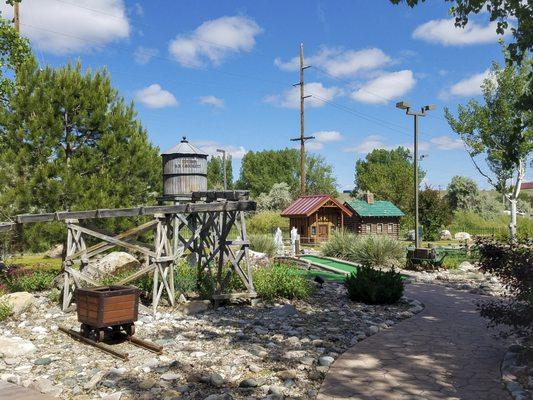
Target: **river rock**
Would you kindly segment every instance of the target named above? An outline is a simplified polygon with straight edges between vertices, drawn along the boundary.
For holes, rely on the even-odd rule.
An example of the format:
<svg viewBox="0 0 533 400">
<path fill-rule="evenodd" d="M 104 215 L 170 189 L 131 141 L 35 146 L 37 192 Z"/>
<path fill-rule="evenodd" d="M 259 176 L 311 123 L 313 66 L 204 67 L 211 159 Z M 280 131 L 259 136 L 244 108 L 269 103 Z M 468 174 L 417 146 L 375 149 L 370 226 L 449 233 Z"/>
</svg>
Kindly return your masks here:
<svg viewBox="0 0 533 400">
<path fill-rule="evenodd" d="M 273 316 L 278 317 L 285 317 L 299 314 L 297 310 L 293 305 L 289 304 L 285 304 L 281 306 L 276 308 L 272 311 Z"/>
<path fill-rule="evenodd" d="M 108 254 L 96 262 L 88 265 L 83 273 L 93 279 L 97 279 L 120 272 L 125 270 L 138 268 L 140 265 L 139 261 L 134 257 L 128 253 L 124 252 L 113 252 Z"/>
<path fill-rule="evenodd" d="M 210 304 L 211 304 L 209 300 L 196 300 L 181 304 L 178 306 L 178 310 L 187 315 L 191 315 L 200 313 L 206 311 L 210 308 Z"/>
<path fill-rule="evenodd" d="M 17 316 L 26 311 L 30 308 L 36 303 L 36 299 L 31 293 L 25 292 L 14 292 L 0 297 L 0 301 L 7 303 L 11 307 L 13 315 Z"/>
<path fill-rule="evenodd" d="M 321 356 L 323 357 L 319 357 L 318 362 L 319 365 L 322 366 L 329 366 L 334 362 L 334 358 L 330 356 Z"/>
<path fill-rule="evenodd" d="M 450 231 L 448 230 L 441 230 L 440 235 L 440 239 L 443 240 L 448 240 L 452 239 L 452 235 Z"/>
<path fill-rule="evenodd" d="M 37 350 L 36 346 L 31 342 L 27 340 L 23 339 L 19 337 L 4 337 L 0 336 L 0 353 L 3 357 L 8 358 L 19 357 L 28 354 L 32 353 Z"/>
<path fill-rule="evenodd" d="M 63 248 L 63 244 L 56 244 L 49 250 L 45 253 L 44 257 L 53 259 L 62 258 Z"/>
<path fill-rule="evenodd" d="M 471 239 L 471 235 L 469 233 L 465 232 L 457 232 L 454 236 L 455 240 L 469 240 Z"/>
</svg>

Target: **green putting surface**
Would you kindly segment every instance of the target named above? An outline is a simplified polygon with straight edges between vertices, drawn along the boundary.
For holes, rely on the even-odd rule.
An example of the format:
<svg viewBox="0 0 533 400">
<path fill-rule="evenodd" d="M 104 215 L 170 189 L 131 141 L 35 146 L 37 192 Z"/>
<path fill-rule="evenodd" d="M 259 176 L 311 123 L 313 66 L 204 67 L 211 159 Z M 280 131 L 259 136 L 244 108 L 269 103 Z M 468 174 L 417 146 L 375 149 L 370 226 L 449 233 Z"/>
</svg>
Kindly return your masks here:
<svg viewBox="0 0 533 400">
<path fill-rule="evenodd" d="M 350 264 L 332 260 L 316 256 L 309 255 L 305 255 L 300 257 L 302 259 L 310 262 L 313 264 L 320 265 L 326 267 L 334 268 L 338 270 L 344 271 L 348 273 L 357 272 L 357 268 Z"/>
<path fill-rule="evenodd" d="M 306 277 L 307 279 L 314 280 L 317 276 L 322 278 L 327 282 L 345 282 L 345 276 L 337 273 L 330 272 L 324 271 L 310 270 L 306 270 L 298 268 L 294 271 Z"/>
</svg>

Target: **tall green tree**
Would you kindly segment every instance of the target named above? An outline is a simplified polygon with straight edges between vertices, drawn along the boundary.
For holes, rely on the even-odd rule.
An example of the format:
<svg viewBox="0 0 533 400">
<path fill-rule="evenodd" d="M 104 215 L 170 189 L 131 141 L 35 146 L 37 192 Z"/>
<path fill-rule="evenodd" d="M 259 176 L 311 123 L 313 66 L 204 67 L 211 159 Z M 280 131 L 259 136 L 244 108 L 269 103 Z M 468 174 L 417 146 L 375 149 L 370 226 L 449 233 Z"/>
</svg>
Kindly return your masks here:
<svg viewBox="0 0 533 400">
<path fill-rule="evenodd" d="M 451 209 L 454 210 L 474 210 L 478 206 L 479 200 L 479 191 L 476 182 L 471 178 L 460 176 L 454 176 L 447 188 L 446 198 Z"/>
<path fill-rule="evenodd" d="M 446 108 L 445 115 L 452 129 L 461 137 L 472 160 L 479 173 L 484 176 L 493 187 L 507 198 L 511 211 L 511 220 L 509 226 L 511 240 L 516 239 L 517 223 L 517 203 L 521 184 L 525 175 L 526 167 L 533 148 L 533 130 L 531 123 L 533 112 L 532 108 L 524 109 L 518 107 L 523 95 L 529 88 L 528 76 L 532 67 L 531 59 L 527 59 L 520 68 L 510 65 L 502 69 L 494 62 L 491 71 L 491 77 L 487 78 L 482 85 L 484 105 L 474 100 L 470 100 L 467 105 L 458 105 L 457 118 Z M 488 167 L 488 171 L 482 167 L 478 157 L 483 157 Z"/>
<path fill-rule="evenodd" d="M 269 150 L 254 152 L 253 151 L 246 153 L 242 160 L 239 179 L 237 186 L 241 189 L 250 190 L 251 196 L 256 197 L 263 193 L 268 193 L 274 184 L 283 182 L 287 183 L 293 196 L 298 194 L 299 188 L 300 171 L 299 162 L 299 150 L 286 148 L 281 150 Z M 336 188 L 336 182 L 331 165 L 327 164 L 324 158 L 320 156 L 312 154 L 306 154 L 306 189 L 307 193 L 314 194 L 323 193 L 335 195 L 337 193 Z"/>
<path fill-rule="evenodd" d="M 419 221 L 423 228 L 423 235 L 425 239 L 431 241 L 439 239 L 440 234 L 440 230 L 446 227 L 451 222 L 452 216 L 451 210 L 445 198 L 441 195 L 440 191 L 434 189 L 428 186 L 423 190 L 419 192 Z"/>
<path fill-rule="evenodd" d="M 223 189 L 224 185 L 224 162 L 221 157 L 212 156 L 209 160 L 207 166 L 207 179 L 208 189 L 214 189 L 219 190 Z M 232 157 L 227 155 L 225 163 L 226 175 L 227 189 L 229 190 L 233 188 L 233 180 Z"/>
<path fill-rule="evenodd" d="M 391 150 L 381 149 L 375 149 L 371 152 L 367 154 L 364 160 L 357 160 L 355 168 L 355 192 L 360 191 L 371 191 L 378 199 L 391 201 L 403 211 L 407 213 L 412 213 L 412 207 L 414 196 L 414 178 L 413 174 L 414 168 L 411 153 L 409 150 L 403 147 L 399 147 Z M 426 173 L 419 169 L 419 180 L 421 181 Z"/>
<path fill-rule="evenodd" d="M 14 76 L 17 69 L 25 62 L 33 58 L 28 40 L 20 36 L 12 25 L 10 21 L 0 17 L 0 101 L 5 103 L 14 89 Z"/>
<path fill-rule="evenodd" d="M 0 204 L 12 214 L 24 212 L 43 212 L 108 207 L 126 207 L 154 202 L 161 185 L 161 163 L 157 148 L 149 143 L 146 131 L 138 121 L 132 104 L 128 105 L 112 86 L 108 74 L 104 71 L 93 73 L 89 70 L 83 72 L 80 63 L 55 69 L 48 67 L 42 70 L 38 68 L 35 62 L 28 62 L 19 68 L 14 91 L 9 95 L 8 106 L 3 109 L 0 116 L 0 139 L 4 144 L 0 152 Z"/>
</svg>

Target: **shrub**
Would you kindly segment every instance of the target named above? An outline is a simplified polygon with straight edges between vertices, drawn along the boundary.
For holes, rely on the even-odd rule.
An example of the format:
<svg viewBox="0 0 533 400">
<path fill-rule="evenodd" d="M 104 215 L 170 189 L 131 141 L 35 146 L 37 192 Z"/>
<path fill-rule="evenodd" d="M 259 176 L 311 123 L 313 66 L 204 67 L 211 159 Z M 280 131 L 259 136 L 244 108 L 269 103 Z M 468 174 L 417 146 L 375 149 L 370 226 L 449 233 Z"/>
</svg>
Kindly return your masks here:
<svg viewBox="0 0 533 400">
<path fill-rule="evenodd" d="M 186 293 L 194 291 L 197 289 L 197 268 L 192 266 L 184 260 L 180 260 L 175 267 L 175 288 L 177 292 L 182 293 Z"/>
<path fill-rule="evenodd" d="M 57 275 L 57 271 L 42 269 L 30 269 L 20 266 L 10 266 L 7 270 L 3 271 L 0 280 L 2 280 L 11 292 L 26 291 L 31 292 L 47 290 L 52 288 L 54 280 Z"/>
<path fill-rule="evenodd" d="M 56 288 L 52 288 L 49 292 L 47 296 L 48 300 L 53 303 L 59 303 L 60 298 L 61 294 L 60 290 Z"/>
<path fill-rule="evenodd" d="M 333 257 L 345 259 L 365 265 L 376 267 L 398 267 L 405 255 L 405 250 L 402 243 L 388 236 L 366 235 L 357 235 L 352 233 L 342 232 L 338 232 L 328 241 L 323 244 L 321 250 L 323 255 Z"/>
<path fill-rule="evenodd" d="M 479 251 L 479 265 L 482 272 L 495 275 L 499 278 L 509 292 L 507 298 L 488 301 L 478 305 L 481 315 L 489 319 L 492 325 L 507 325 L 512 333 L 531 337 L 533 333 L 533 268 L 531 267 L 533 258 L 533 240 L 529 240 L 511 244 L 501 243 L 491 239 L 478 239 L 476 243 Z"/>
<path fill-rule="evenodd" d="M 280 215 L 279 211 L 264 211 L 256 213 L 251 217 L 247 220 L 247 228 L 249 233 L 254 234 L 273 234 L 278 227 L 283 231 L 287 232 L 289 229 L 289 222 L 288 218 L 285 218 Z"/>
<path fill-rule="evenodd" d="M 12 313 L 12 309 L 10 305 L 7 302 L 0 300 L 0 322 L 6 319 Z"/>
<path fill-rule="evenodd" d="M 250 245 L 250 249 L 254 251 L 264 253 L 271 257 L 275 255 L 277 250 L 276 245 L 274 239 L 271 235 L 263 234 L 261 235 L 250 235 L 249 237 Z"/>
<path fill-rule="evenodd" d="M 383 271 L 367 266 L 363 266 L 358 269 L 357 273 L 354 272 L 346 278 L 345 284 L 347 288 L 349 298 L 353 301 L 359 301 L 368 304 L 392 304 L 396 302 L 402 297 L 404 289 L 401 274 L 392 269 L 388 271 Z"/>
<path fill-rule="evenodd" d="M 352 252 L 350 255 L 351 260 L 360 264 L 375 267 L 398 267 L 405 255 L 405 250 L 402 244 L 398 241 L 388 236 L 363 236 L 357 239 L 355 246 L 352 248 Z"/>
<path fill-rule="evenodd" d="M 308 280 L 294 268 L 284 264 L 280 264 L 276 263 L 268 266 L 255 269 L 253 273 L 254 286 L 259 296 L 266 300 L 270 301 L 278 298 L 293 299 L 303 299 L 309 297 L 312 291 L 312 286 Z"/>
<path fill-rule="evenodd" d="M 350 259 L 350 255 L 354 246 L 358 239 L 358 235 L 344 231 L 339 231 L 334 233 L 328 241 L 324 242 L 321 246 L 321 253 L 325 256 L 346 259 Z"/>
</svg>

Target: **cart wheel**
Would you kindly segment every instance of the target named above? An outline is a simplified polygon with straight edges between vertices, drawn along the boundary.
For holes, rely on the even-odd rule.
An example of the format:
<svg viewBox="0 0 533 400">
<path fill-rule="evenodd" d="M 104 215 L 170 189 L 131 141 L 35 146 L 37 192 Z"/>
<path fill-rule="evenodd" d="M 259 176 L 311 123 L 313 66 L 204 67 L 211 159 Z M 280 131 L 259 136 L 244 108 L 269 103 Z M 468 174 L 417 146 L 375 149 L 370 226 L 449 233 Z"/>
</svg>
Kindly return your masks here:
<svg viewBox="0 0 533 400">
<path fill-rule="evenodd" d="M 82 323 L 80 327 L 80 332 L 83 337 L 88 338 L 89 338 L 91 331 L 91 327 L 87 325 Z"/>
<path fill-rule="evenodd" d="M 135 326 L 134 324 L 130 324 L 128 325 L 124 325 L 124 330 L 128 336 L 133 336 L 135 333 Z"/>
<path fill-rule="evenodd" d="M 105 335 L 105 331 L 102 329 L 95 329 L 95 341 L 98 342 L 102 341 L 103 340 Z"/>
</svg>

